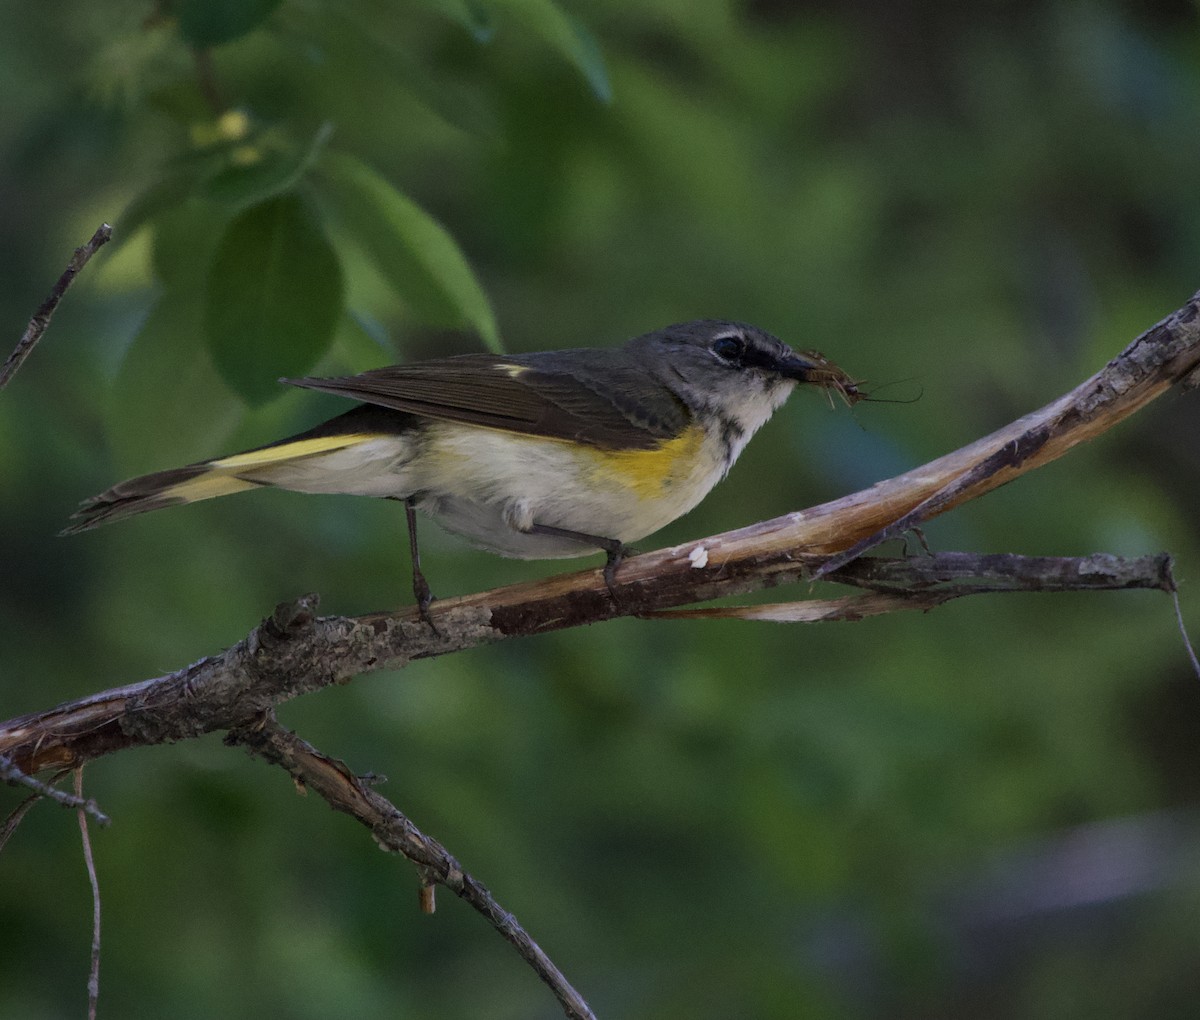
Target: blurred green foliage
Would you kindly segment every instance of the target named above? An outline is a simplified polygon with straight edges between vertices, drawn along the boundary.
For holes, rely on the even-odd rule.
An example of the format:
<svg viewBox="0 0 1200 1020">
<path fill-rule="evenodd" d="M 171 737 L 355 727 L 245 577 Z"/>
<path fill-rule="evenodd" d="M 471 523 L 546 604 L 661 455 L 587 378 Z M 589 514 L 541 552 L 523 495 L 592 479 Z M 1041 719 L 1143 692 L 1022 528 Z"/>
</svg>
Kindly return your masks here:
<svg viewBox="0 0 1200 1020">
<path fill-rule="evenodd" d="M 347 371 L 504 341 L 514 351 L 614 342 L 682 318 L 740 317 L 830 356 L 852 373 L 922 400 L 831 411 L 808 393 L 792 399 L 703 506 L 652 540 L 666 544 L 800 508 L 923 462 L 1057 396 L 1200 287 L 1200 27 L 1192 4 L 1106 0 L 975 4 L 488 0 L 180 2 L 12 7 L 0 37 L 3 316 L 12 344 L 70 254 L 104 218 L 121 238 L 85 270 L 35 355 L 0 400 L 0 691 L 6 716 L 170 670 L 237 640 L 278 601 L 317 589 L 330 613 L 384 608 L 408 600 L 402 516 L 387 503 L 264 492 L 163 513 L 65 541 L 54 537 L 77 501 L 126 476 L 269 441 L 341 409 L 339 402 L 275 388 L 278 375 Z M 1162 595 L 1123 594 L 972 599 L 928 614 L 829 627 L 625 621 L 422 663 L 286 705 L 282 720 L 356 769 L 390 776 L 385 792 L 494 890 L 605 1017 L 1192 1016 L 1196 992 L 1198 691 Z M 550 995 L 482 920 L 444 894 L 433 919 L 416 913 L 414 872 L 275 773 L 211 740 L 118 755 L 88 767 L 87 786 L 116 822 L 93 836 L 105 905 L 101 1009 L 108 1015 L 332 1017 L 554 1017 Z M 1200 415 L 1194 398 L 1168 396 L 1114 433 L 928 528 L 935 547 L 1050 554 L 1174 552 L 1187 622 L 1195 632 Z M 80 1015 L 91 908 L 73 817 L 39 805 L 0 855 L 0 1017 Z M 425 530 L 426 570 L 439 594 L 554 573 L 561 565 L 502 561 Z"/>
</svg>

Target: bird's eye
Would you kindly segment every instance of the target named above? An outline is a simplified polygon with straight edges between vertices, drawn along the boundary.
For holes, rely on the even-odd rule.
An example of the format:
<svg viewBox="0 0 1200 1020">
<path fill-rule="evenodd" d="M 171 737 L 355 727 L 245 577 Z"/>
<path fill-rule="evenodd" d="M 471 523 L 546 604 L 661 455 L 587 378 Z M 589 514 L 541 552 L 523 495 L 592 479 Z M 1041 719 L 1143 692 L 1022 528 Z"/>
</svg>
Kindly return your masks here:
<svg viewBox="0 0 1200 1020">
<path fill-rule="evenodd" d="M 728 362 L 737 362 L 743 354 L 745 349 L 745 344 L 739 337 L 727 336 L 716 339 L 712 345 L 713 352 L 722 359 Z"/>
</svg>

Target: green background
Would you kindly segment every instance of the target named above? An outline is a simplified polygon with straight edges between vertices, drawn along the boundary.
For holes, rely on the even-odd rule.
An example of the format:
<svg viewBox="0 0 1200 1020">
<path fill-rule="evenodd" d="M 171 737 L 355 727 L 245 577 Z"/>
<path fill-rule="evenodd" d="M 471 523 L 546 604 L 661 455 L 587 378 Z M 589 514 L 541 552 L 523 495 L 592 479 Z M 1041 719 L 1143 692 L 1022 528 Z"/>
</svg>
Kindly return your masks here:
<svg viewBox="0 0 1200 1020">
<path fill-rule="evenodd" d="M 678 319 L 744 318 L 916 402 L 831 408 L 813 392 L 793 397 L 701 508 L 640 545 L 649 549 L 800 509 L 923 463 L 1059 396 L 1200 287 L 1200 25 L 1189 3 L 720 3 L 511 0 L 92 4 L 9 8 L 0 37 L 0 307 L 6 353 L 76 246 L 109 219 L 121 238 L 89 266 L 0 405 L 0 711 L 10 716 L 177 668 L 240 639 L 276 602 L 316 590 L 330 614 L 386 609 L 410 601 L 402 513 L 394 503 L 264 492 L 158 514 L 66 540 L 55 536 L 78 501 L 122 478 L 268 441 L 339 410 L 337 401 L 275 387 L 281 374 L 342 372 L 503 342 L 510 351 L 612 343 Z M 628 620 L 475 650 L 317 693 L 280 710 L 281 720 L 326 752 L 391 779 L 383 791 L 494 891 L 604 1018 L 1194 1016 L 1200 948 L 1200 693 L 1162 593 L 982 597 L 917 614 L 820 627 Z M 101 1016 L 550 1018 L 559 1012 L 547 991 L 479 916 L 444 892 L 434 918 L 417 913 L 414 869 L 377 851 L 365 831 L 216 737 L 117 755 L 89 766 L 86 786 L 115 822 L 93 836 L 104 902 Z M 1095 443 L 929 526 L 934 548 L 1056 555 L 1174 553 L 1187 624 L 1200 633 L 1197 398 L 1173 393 Z M 39 805 L 0 855 L 0 1017 L 82 1015 L 92 910 L 73 814 Z M 553 573 L 564 565 L 500 560 L 425 528 L 425 565 L 436 593 L 456 594 Z"/>
</svg>

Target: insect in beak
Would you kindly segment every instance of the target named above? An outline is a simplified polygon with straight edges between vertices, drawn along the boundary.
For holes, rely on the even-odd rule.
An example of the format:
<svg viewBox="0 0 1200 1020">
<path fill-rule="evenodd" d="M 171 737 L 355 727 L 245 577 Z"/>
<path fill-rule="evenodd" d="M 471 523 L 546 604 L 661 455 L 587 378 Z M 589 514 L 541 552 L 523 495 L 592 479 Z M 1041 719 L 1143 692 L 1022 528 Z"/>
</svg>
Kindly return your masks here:
<svg viewBox="0 0 1200 1020">
<path fill-rule="evenodd" d="M 863 381 L 855 379 L 818 351 L 799 351 L 798 358 L 808 363 L 800 376 L 801 381 L 821 387 L 825 390 L 832 409 L 835 392 L 849 408 L 861 400 L 871 399 L 862 389 Z"/>
</svg>

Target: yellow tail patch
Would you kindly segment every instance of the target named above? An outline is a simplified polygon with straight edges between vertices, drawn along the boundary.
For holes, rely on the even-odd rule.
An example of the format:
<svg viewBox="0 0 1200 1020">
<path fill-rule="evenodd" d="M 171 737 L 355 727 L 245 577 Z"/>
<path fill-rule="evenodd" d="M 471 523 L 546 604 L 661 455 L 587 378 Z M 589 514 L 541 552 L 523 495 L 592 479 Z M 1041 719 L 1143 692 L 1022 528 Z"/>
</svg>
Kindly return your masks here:
<svg viewBox="0 0 1200 1020">
<path fill-rule="evenodd" d="M 186 502 L 197 502 L 259 487 L 254 483 L 242 480 L 234 476 L 217 472 L 210 472 L 169 487 L 162 492 L 163 496 L 174 499 L 180 499 Z"/>
<path fill-rule="evenodd" d="M 238 473 L 343 449 L 379 437 L 370 433 L 357 433 L 310 438 L 253 450 L 214 460 L 208 464 L 208 472 L 176 484 L 163 491 L 163 495 L 192 502 L 214 498 L 259 487 L 257 483 L 237 477 Z"/>
<path fill-rule="evenodd" d="M 209 466 L 215 470 L 240 471 L 341 449 L 380 437 L 375 433 L 355 433 L 310 438 L 253 450 L 212 461 Z"/>
</svg>

